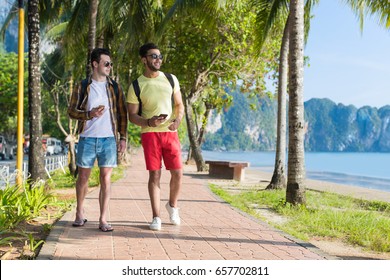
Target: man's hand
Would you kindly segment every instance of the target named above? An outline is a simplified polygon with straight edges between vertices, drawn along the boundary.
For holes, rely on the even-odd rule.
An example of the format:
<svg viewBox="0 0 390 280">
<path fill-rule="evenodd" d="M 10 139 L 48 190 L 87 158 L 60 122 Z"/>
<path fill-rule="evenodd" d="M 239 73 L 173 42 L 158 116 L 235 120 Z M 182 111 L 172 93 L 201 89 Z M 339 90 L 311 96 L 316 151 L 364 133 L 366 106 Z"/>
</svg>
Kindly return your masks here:
<svg viewBox="0 0 390 280">
<path fill-rule="evenodd" d="M 165 122 L 165 118 L 161 116 L 154 116 L 148 120 L 148 125 L 151 127 L 156 127 L 160 125 L 161 123 Z"/>
<path fill-rule="evenodd" d="M 180 121 L 176 120 L 178 119 L 173 119 L 175 120 L 172 120 L 170 125 L 168 127 L 169 130 L 173 131 L 177 130 L 180 124 Z"/>
<path fill-rule="evenodd" d="M 97 117 L 97 118 L 103 115 L 105 107 L 104 105 L 99 105 L 99 106 L 92 109 L 89 113 L 90 118 Z"/>
<path fill-rule="evenodd" d="M 119 151 L 117 152 L 124 153 L 126 150 L 126 140 L 121 139 L 117 149 Z"/>
</svg>

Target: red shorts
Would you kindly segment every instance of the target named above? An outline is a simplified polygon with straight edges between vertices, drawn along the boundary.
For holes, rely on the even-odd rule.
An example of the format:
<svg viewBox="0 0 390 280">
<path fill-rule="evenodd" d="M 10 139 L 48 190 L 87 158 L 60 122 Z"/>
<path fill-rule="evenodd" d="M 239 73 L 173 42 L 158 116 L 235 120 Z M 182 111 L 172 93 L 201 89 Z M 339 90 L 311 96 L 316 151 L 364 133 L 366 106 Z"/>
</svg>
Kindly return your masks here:
<svg viewBox="0 0 390 280">
<path fill-rule="evenodd" d="M 179 141 L 177 132 L 151 132 L 147 133 L 142 133 L 141 138 L 147 170 L 160 170 L 162 167 L 162 159 L 164 160 L 164 164 L 167 170 L 174 170 L 182 168 L 181 151 L 181 146 Z"/>
</svg>

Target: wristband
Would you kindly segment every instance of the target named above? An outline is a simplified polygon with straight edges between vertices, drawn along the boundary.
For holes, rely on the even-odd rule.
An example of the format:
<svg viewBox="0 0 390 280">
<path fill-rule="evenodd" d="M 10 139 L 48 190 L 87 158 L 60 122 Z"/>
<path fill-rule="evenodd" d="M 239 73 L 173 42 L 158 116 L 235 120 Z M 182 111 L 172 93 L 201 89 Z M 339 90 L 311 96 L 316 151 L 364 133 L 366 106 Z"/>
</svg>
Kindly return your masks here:
<svg viewBox="0 0 390 280">
<path fill-rule="evenodd" d="M 151 127 L 149 123 L 150 119 L 147 119 L 147 123 L 148 127 Z"/>
</svg>

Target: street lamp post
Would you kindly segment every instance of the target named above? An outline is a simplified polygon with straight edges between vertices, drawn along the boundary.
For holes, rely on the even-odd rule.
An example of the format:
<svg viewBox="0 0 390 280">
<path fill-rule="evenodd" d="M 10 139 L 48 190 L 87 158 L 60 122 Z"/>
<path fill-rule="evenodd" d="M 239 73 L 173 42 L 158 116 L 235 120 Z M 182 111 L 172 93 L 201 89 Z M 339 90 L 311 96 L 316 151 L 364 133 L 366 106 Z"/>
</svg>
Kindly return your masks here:
<svg viewBox="0 0 390 280">
<path fill-rule="evenodd" d="M 16 184 L 19 185 L 22 183 L 23 169 L 23 120 L 24 82 L 24 17 L 23 0 L 18 1 L 19 14 L 18 47 L 18 90 L 17 115 L 17 158 L 16 165 L 17 173 Z"/>
</svg>

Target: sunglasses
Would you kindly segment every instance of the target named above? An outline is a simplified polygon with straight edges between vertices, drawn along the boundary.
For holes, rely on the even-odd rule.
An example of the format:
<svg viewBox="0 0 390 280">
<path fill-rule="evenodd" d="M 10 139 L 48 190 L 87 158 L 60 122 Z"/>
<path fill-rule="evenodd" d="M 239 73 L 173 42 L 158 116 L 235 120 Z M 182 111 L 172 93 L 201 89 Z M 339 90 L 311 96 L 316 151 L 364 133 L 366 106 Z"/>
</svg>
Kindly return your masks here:
<svg viewBox="0 0 390 280">
<path fill-rule="evenodd" d="M 114 63 L 107 61 L 105 62 L 104 63 L 105 68 L 106 67 L 111 66 L 112 68 L 113 64 Z"/>
<path fill-rule="evenodd" d="M 151 55 L 146 55 L 152 57 L 154 59 L 158 59 L 162 60 L 163 59 L 163 55 L 159 54 L 161 55 L 153 54 L 149 54 Z"/>
</svg>

